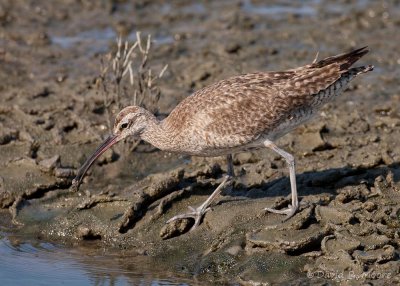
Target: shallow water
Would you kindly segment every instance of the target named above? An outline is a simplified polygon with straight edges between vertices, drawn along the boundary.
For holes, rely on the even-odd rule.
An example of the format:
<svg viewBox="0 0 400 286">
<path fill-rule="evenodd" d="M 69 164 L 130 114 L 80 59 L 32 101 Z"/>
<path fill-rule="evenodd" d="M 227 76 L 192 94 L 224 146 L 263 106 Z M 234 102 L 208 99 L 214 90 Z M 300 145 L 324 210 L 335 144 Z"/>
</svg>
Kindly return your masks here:
<svg viewBox="0 0 400 286">
<path fill-rule="evenodd" d="M 315 16 L 317 13 L 316 9 L 313 6 L 314 2 L 320 2 L 318 1 L 309 1 L 302 3 L 300 1 L 300 5 L 285 5 L 281 3 L 269 4 L 254 4 L 248 0 L 244 1 L 243 10 L 248 13 L 269 16 L 276 18 L 281 18 L 287 16 L 287 14 L 292 14 L 304 16 Z"/>
<path fill-rule="evenodd" d="M 85 50 L 88 54 L 103 53 L 107 53 L 111 42 L 115 42 L 119 35 L 111 27 L 107 27 L 103 29 L 94 29 L 80 32 L 75 35 L 69 36 L 60 36 L 54 35 L 51 39 L 52 44 L 56 45 L 64 49 L 71 49 L 77 46 L 84 46 Z M 171 35 L 161 35 L 159 36 L 153 36 L 152 40 L 155 45 L 173 44 L 174 40 Z M 132 42 L 136 41 L 136 32 L 131 32 L 125 39 Z"/>
<path fill-rule="evenodd" d="M 22 238 L 12 236 L 8 237 L 4 234 L 0 236 L 0 277 L 1 285 L 118 285 L 194 285 L 192 280 L 172 276 L 171 273 L 153 272 L 154 264 L 151 264 L 144 256 L 128 255 L 114 255 L 109 253 L 100 255 L 98 250 L 91 247 L 66 248 L 61 246 L 50 243 L 37 241 L 23 242 Z"/>
</svg>

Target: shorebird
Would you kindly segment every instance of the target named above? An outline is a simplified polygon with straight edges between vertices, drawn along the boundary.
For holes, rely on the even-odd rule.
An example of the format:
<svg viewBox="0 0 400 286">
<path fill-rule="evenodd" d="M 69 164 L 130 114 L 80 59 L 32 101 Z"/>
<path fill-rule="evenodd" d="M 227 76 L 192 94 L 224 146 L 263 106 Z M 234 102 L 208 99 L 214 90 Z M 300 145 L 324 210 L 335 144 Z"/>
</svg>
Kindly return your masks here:
<svg viewBox="0 0 400 286">
<path fill-rule="evenodd" d="M 228 164 L 227 173 L 222 182 L 203 204 L 187 213 L 173 217 L 168 222 L 185 218 L 191 218 L 195 220 L 192 230 L 198 226 L 213 200 L 231 182 L 233 175 L 232 154 L 259 148 L 267 147 L 282 156 L 288 164 L 291 190 L 291 204 L 285 209 L 264 208 L 266 211 L 286 215 L 287 220 L 295 214 L 299 206 L 296 184 L 295 163 L 294 157 L 277 146 L 274 141 L 308 120 L 327 102 L 335 97 L 358 75 L 373 70 L 373 66 L 369 65 L 352 68 L 352 65 L 368 52 L 367 46 L 350 52 L 326 58 L 298 68 L 277 72 L 256 72 L 232 77 L 218 82 L 199 90 L 185 99 L 173 109 L 169 116 L 161 121 L 144 108 L 137 106 L 129 106 L 120 111 L 116 117 L 113 132 L 86 161 L 79 170 L 72 184 L 77 188 L 87 171 L 97 158 L 113 145 L 129 136 L 146 141 L 159 149 L 171 152 L 200 156 L 217 156 L 226 155 Z"/>
</svg>

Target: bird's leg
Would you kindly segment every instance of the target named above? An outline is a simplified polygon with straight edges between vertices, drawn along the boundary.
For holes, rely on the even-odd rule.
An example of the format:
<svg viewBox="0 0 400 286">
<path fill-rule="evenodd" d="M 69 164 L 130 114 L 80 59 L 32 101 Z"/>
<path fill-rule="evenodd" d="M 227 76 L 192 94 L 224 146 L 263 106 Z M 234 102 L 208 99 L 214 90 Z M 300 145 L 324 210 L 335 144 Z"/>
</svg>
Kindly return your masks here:
<svg viewBox="0 0 400 286">
<path fill-rule="evenodd" d="M 233 164 L 232 154 L 230 154 L 226 156 L 227 164 L 227 174 L 229 177 L 233 179 L 235 176 L 235 174 Z M 229 184 L 228 188 L 225 191 L 225 193 L 228 193 L 232 191 L 233 187 L 233 181 L 232 179 L 232 184 Z"/>
<path fill-rule="evenodd" d="M 296 212 L 299 206 L 298 201 L 297 190 L 296 186 L 295 163 L 294 157 L 290 154 L 276 146 L 274 143 L 268 140 L 265 140 L 264 143 L 265 146 L 271 149 L 283 157 L 286 161 L 288 165 L 290 177 L 291 190 L 292 200 L 292 204 L 287 207 L 289 208 L 282 210 L 277 210 L 270 208 L 265 208 L 265 210 L 271 212 L 281 214 L 285 214 L 288 216 L 284 219 L 286 220 L 293 216 Z"/>
<path fill-rule="evenodd" d="M 227 164 L 227 172 L 228 176 L 233 177 L 235 176 L 234 172 L 233 163 L 232 154 L 230 154 L 226 156 Z"/>
<path fill-rule="evenodd" d="M 192 211 L 188 213 L 175 216 L 166 222 L 169 223 L 173 221 L 185 218 L 193 218 L 195 221 L 194 225 L 192 226 L 191 231 L 195 229 L 200 223 L 202 218 L 206 212 L 210 210 L 209 206 L 215 198 L 215 197 L 219 195 L 222 190 L 226 185 L 230 183 L 232 177 L 228 175 L 227 174 L 221 183 L 207 199 L 203 204 L 196 208 L 190 207 L 188 208 Z"/>
</svg>

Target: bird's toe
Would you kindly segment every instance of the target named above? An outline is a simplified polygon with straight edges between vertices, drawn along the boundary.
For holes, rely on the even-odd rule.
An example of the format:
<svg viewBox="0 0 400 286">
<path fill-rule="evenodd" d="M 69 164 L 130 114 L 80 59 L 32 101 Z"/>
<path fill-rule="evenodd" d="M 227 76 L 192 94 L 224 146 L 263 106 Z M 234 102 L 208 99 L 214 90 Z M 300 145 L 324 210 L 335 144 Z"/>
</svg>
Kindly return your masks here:
<svg viewBox="0 0 400 286">
<path fill-rule="evenodd" d="M 289 205 L 288 208 L 280 210 L 278 210 L 271 208 L 264 208 L 265 211 L 278 214 L 286 215 L 286 218 L 282 221 L 285 221 L 289 219 L 294 216 L 294 215 L 298 209 L 298 206 L 295 206 Z"/>
<path fill-rule="evenodd" d="M 202 219 L 206 212 L 207 212 L 212 209 L 210 208 L 205 208 L 207 209 L 189 207 L 189 209 L 192 211 L 184 214 L 177 215 L 168 220 L 167 223 L 169 223 L 177 220 L 186 219 L 194 219 L 194 223 L 190 230 L 191 231 L 193 231 L 199 225 L 200 225 Z"/>
</svg>

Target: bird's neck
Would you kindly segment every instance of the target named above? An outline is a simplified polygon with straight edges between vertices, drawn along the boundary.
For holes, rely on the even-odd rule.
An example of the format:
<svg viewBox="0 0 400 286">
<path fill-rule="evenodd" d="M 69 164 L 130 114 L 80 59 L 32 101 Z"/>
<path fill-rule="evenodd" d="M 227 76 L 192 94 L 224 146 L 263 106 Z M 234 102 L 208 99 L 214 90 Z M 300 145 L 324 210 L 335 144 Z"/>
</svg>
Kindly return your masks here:
<svg viewBox="0 0 400 286">
<path fill-rule="evenodd" d="M 161 150 L 169 151 L 173 151 L 174 148 L 173 139 L 175 137 L 162 121 L 159 120 L 153 115 L 148 118 L 147 126 L 141 135 L 141 139 L 149 143 L 155 147 Z"/>
</svg>

